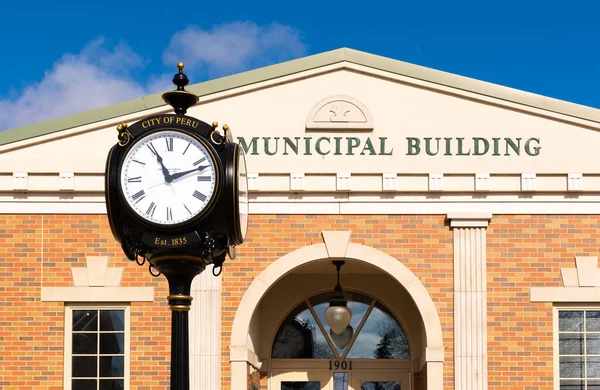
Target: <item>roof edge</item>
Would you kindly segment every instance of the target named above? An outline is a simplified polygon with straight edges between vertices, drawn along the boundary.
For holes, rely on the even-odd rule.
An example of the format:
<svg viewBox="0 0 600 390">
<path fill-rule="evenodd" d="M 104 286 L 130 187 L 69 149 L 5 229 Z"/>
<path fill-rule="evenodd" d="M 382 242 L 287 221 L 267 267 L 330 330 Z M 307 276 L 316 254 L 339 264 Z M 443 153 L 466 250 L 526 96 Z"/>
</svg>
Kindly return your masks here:
<svg viewBox="0 0 600 390">
<path fill-rule="evenodd" d="M 286 76 L 346 61 L 352 63 L 386 72 L 485 96 L 580 119 L 600 123 L 600 109 L 569 102 L 442 71 L 348 48 L 342 48 L 313 55 L 190 85 L 187 89 L 200 97 Z M 0 146 L 110 119 L 158 107 L 164 106 L 162 92 L 70 115 L 16 128 L 0 131 Z"/>
<path fill-rule="evenodd" d="M 162 98 L 163 91 L 162 92 L 69 115 L 11 129 L 0 131 L 0 146 L 61 131 L 126 115 L 167 105 Z M 277 78 L 341 62 L 346 58 L 345 49 L 342 48 L 256 69 L 198 83 L 188 86 L 189 91 L 201 97 L 215 93 Z"/>
<path fill-rule="evenodd" d="M 566 101 L 493 83 L 455 74 L 397 60 L 392 60 L 386 57 L 346 48 L 346 61 L 391 73 L 457 89 L 522 105 L 576 118 L 600 123 L 600 109 Z"/>
</svg>

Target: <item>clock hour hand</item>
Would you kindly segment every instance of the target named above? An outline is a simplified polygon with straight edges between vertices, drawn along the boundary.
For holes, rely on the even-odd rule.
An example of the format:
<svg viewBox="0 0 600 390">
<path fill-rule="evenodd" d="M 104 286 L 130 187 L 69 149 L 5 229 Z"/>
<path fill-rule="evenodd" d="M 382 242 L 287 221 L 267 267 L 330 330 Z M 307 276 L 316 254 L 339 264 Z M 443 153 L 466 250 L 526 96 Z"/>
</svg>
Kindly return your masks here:
<svg viewBox="0 0 600 390">
<path fill-rule="evenodd" d="M 170 175 L 171 180 L 175 180 L 176 179 L 184 176 L 190 173 L 196 172 L 197 171 L 201 171 L 209 167 L 209 165 L 205 166 L 200 166 L 197 168 L 196 168 L 186 171 L 174 173 L 175 174 Z"/>
<path fill-rule="evenodd" d="M 153 150 L 154 153 L 156 154 L 157 160 L 161 166 L 162 172 L 165 178 L 166 183 L 170 183 L 172 180 L 173 179 L 168 170 L 163 163 L 163 160 L 161 156 L 157 152 Z"/>
</svg>

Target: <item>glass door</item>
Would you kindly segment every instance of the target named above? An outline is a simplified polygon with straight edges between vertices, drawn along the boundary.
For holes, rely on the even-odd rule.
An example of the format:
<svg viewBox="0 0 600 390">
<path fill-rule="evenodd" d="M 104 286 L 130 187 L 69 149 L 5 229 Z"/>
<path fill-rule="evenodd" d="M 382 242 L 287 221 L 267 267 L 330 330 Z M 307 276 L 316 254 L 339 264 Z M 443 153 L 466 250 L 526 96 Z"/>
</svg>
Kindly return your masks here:
<svg viewBox="0 0 600 390">
<path fill-rule="evenodd" d="M 272 371 L 271 384 L 270 389 L 273 390 L 411 390 L 410 377 L 410 373 L 397 371 L 381 371 L 373 370 L 367 371 L 337 372 L 318 370 L 309 370 L 311 371 L 281 372 Z"/>
<path fill-rule="evenodd" d="M 320 370 L 311 370 L 310 372 L 306 371 L 290 372 L 291 371 L 283 372 L 272 371 L 272 373 L 270 389 L 275 390 L 330 390 L 330 374 L 328 371 Z"/>
<path fill-rule="evenodd" d="M 369 372 L 358 372 L 356 371 L 352 373 L 351 380 L 351 386 L 350 390 L 410 390 L 410 374 L 408 373 L 386 371 L 382 372 L 373 371 Z"/>
</svg>

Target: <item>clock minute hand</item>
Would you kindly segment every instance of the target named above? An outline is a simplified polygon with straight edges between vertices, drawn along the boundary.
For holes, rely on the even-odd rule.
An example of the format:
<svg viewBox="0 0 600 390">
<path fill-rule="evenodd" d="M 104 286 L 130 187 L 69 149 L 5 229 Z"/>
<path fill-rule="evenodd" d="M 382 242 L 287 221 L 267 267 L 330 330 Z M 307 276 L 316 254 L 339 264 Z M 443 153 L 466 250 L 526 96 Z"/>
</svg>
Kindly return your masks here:
<svg viewBox="0 0 600 390">
<path fill-rule="evenodd" d="M 206 166 L 200 166 L 197 168 L 196 168 L 186 171 L 174 173 L 175 174 L 170 175 L 171 180 L 174 180 L 181 177 L 193 172 L 200 171 L 204 170 L 204 169 L 209 167 L 208 165 Z"/>
</svg>

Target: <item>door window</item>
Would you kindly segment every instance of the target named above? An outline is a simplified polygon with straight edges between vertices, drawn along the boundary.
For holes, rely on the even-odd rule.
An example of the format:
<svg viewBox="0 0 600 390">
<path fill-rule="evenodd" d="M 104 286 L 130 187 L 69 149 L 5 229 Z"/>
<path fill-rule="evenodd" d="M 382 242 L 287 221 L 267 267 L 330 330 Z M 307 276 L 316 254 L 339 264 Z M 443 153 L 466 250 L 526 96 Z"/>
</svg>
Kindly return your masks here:
<svg viewBox="0 0 600 390">
<path fill-rule="evenodd" d="M 331 331 L 325 320 L 325 311 L 329 305 L 333 293 L 327 293 L 316 296 L 305 301 L 292 310 L 277 331 L 272 350 L 272 358 L 281 359 L 296 359 L 300 358 L 313 359 L 343 359 L 350 358 L 373 359 L 410 359 L 410 349 L 404 330 L 388 309 L 378 301 L 363 294 L 352 292 L 346 292 L 345 297 L 352 312 L 352 319 L 349 326 L 342 334 L 338 335 Z"/>
<path fill-rule="evenodd" d="M 316 381 L 304 381 L 300 382 L 296 381 L 285 381 L 281 383 L 281 390 L 321 390 L 320 382 Z"/>
</svg>

